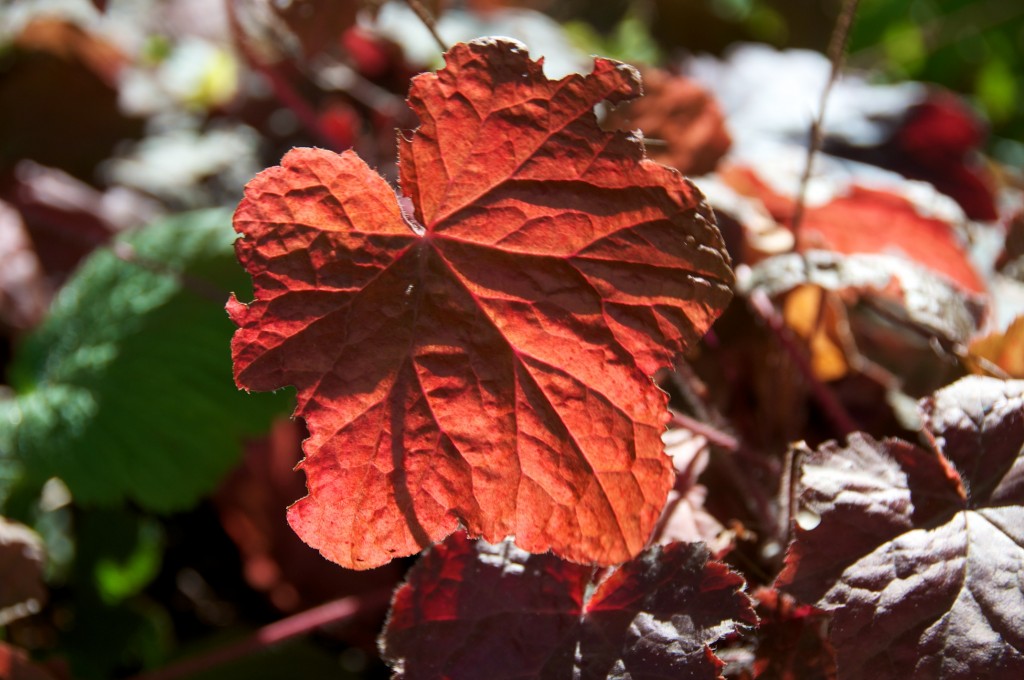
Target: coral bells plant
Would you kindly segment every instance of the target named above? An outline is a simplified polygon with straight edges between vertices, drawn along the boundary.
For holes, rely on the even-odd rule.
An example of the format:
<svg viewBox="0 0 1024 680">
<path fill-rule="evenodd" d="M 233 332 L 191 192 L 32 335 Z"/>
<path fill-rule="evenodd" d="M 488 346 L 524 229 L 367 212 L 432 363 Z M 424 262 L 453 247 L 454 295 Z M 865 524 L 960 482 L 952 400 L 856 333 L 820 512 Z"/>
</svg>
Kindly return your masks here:
<svg viewBox="0 0 1024 680">
<path fill-rule="evenodd" d="M 322 678 L 437 680 L 965 680 L 1024 677 L 1024 186 L 1019 169 L 1021 59 L 1010 49 L 1024 23 L 984 2 L 971 9 L 978 31 L 932 46 L 930 29 L 961 11 L 932 1 L 928 26 L 903 22 L 900 2 L 756 2 L 725 17 L 717 3 L 571 3 L 555 18 L 513 2 L 458 3 L 228 0 L 211 9 L 198 2 L 13 3 L 0 27 L 0 289 L 0 679 L 155 680 Z M 895 35 L 933 47 L 898 63 L 889 47 Z M 825 48 L 829 53 L 737 42 L 752 35 Z M 969 41 L 994 47 L 979 64 L 954 63 Z M 940 86 L 970 86 L 970 101 Z"/>
<path fill-rule="evenodd" d="M 237 384 L 253 391 L 296 385 L 299 415 L 310 429 L 301 465 L 310 493 L 289 509 L 289 522 L 302 539 L 342 566 L 367 569 L 419 551 L 459 529 L 494 544 L 509 537 L 517 550 L 554 554 L 544 563 L 579 582 L 562 617 L 577 622 L 591 570 L 559 561 L 608 567 L 640 556 L 662 511 L 674 474 L 660 438 L 669 419 L 667 396 L 651 379 L 703 335 L 731 298 L 732 271 L 713 217 L 698 191 L 675 171 L 646 159 L 640 139 L 598 127 L 594 105 L 629 100 L 641 92 L 638 73 L 624 64 L 597 58 L 592 74 L 550 81 L 521 45 L 501 39 L 455 45 L 440 72 L 414 78 L 409 99 L 422 124 L 399 148 L 401 196 L 353 153 L 298 148 L 250 182 L 234 218 L 239 259 L 253 277 L 255 300 L 246 306 L 233 298 L 227 307 L 238 328 L 232 344 Z M 739 578 L 698 551 L 680 546 L 621 568 L 601 583 L 611 601 L 650 588 L 647 599 L 677 601 L 683 591 L 722 591 L 728 605 L 668 668 L 698 664 L 714 673 L 719 665 L 703 650 L 737 622 L 756 620 Z M 609 668 L 651 641 L 615 640 L 603 646 L 600 635 L 587 644 L 587 660 L 607 657 Z M 541 652 L 536 668 L 560 675 L 575 664 L 570 648 Z M 615 621 L 651 616 L 650 607 L 616 605 Z M 459 558 L 477 579 L 475 550 L 459 538 Z M 524 593 L 541 587 L 548 576 L 531 568 Z M 679 559 L 688 564 L 688 577 L 675 582 L 671 577 Z M 447 550 L 431 554 L 432 563 L 456 560 Z M 506 608 L 550 606 L 511 599 Z M 686 613 L 666 610 L 658 606 L 666 622 Z M 396 641 L 394 647 L 406 666 L 406 648 Z M 449 605 L 465 609 L 457 592 Z M 601 590 L 586 606 L 606 600 Z"/>
<path fill-rule="evenodd" d="M 522 46 L 508 41 L 488 40 L 454 46 L 440 72 L 415 78 L 409 100 L 423 124 L 400 145 L 401 196 L 354 154 L 299 148 L 250 182 L 234 220 L 239 258 L 253 277 L 255 300 L 246 306 L 232 299 L 227 309 L 239 327 L 232 344 L 238 386 L 255 391 L 296 385 L 300 415 L 311 430 L 302 464 L 310 494 L 289 509 L 289 521 L 301 538 L 344 567 L 369 568 L 425 548 L 460 528 L 494 543 L 512 535 L 518 547 L 533 553 L 550 551 L 574 562 L 613 565 L 638 556 L 655 526 L 674 476 L 660 437 L 668 421 L 667 396 L 651 379 L 705 333 L 731 297 L 732 271 L 712 215 L 696 189 L 675 171 L 645 159 L 641 140 L 599 128 L 593 109 L 603 101 L 617 102 L 639 95 L 639 76 L 626 65 L 598 58 L 591 74 L 550 82 Z"/>
<path fill-rule="evenodd" d="M 550 81 L 518 42 L 489 38 L 452 47 L 441 70 L 413 78 L 408 100 L 421 125 L 399 141 L 398 192 L 354 153 L 299 147 L 250 182 L 234 217 L 237 257 L 254 279 L 253 302 L 229 301 L 236 383 L 246 390 L 268 391 L 293 384 L 309 436 L 302 445 L 308 494 L 288 509 L 288 522 L 301 539 L 343 568 L 368 569 L 428 549 L 396 594 L 381 645 L 398 678 L 426 678 L 497 678 L 717 678 L 724 665 L 710 647 L 759 624 L 742 576 L 712 558 L 701 542 L 650 547 L 675 475 L 663 443 L 669 397 L 653 380 L 705 334 L 733 296 L 731 261 L 703 195 L 676 171 L 649 160 L 638 135 L 600 128 L 594 106 L 627 101 L 641 94 L 638 72 L 626 65 L 597 57 L 592 72 Z M 1020 669 L 1020 583 L 1020 485 L 1013 481 L 1022 444 L 1021 385 L 977 377 L 940 392 L 921 406 L 930 448 L 858 434 L 798 455 L 798 526 L 776 586 L 833 614 L 830 642 L 840 677 L 980 677 L 988 668 Z M 781 595 L 765 589 L 760 600 L 774 603 Z"/>
</svg>

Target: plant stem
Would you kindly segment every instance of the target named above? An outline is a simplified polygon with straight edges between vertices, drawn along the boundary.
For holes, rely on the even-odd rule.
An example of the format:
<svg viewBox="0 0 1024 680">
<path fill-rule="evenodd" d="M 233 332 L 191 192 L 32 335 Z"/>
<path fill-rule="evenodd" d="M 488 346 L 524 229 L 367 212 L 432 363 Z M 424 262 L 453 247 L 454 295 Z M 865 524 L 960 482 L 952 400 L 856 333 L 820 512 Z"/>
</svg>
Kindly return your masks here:
<svg viewBox="0 0 1024 680">
<path fill-rule="evenodd" d="M 310 632 L 320 627 L 345 621 L 368 609 L 384 606 L 390 599 L 392 589 L 383 589 L 364 596 L 349 596 L 334 600 L 275 622 L 261 628 L 248 637 L 237 642 L 178 662 L 154 671 L 134 676 L 131 680 L 175 680 L 217 667 L 252 654 L 287 640 Z"/>
<path fill-rule="evenodd" d="M 435 19 L 428 9 L 418 0 L 406 0 L 408 5 L 418 17 L 430 33 L 442 52 L 448 52 L 448 47 L 438 33 Z"/>
<path fill-rule="evenodd" d="M 739 449 L 740 445 L 738 440 L 733 436 L 710 425 L 699 421 L 684 414 L 673 411 L 672 416 L 673 423 L 694 433 L 703 437 L 711 444 L 733 452 Z"/>
<path fill-rule="evenodd" d="M 791 223 L 791 228 L 796 240 L 803 217 L 806 193 L 810 178 L 814 158 L 821 146 L 823 138 L 823 123 L 826 106 L 833 86 L 841 71 L 851 26 L 860 0 L 844 0 L 831 36 L 828 49 L 828 55 L 831 62 L 830 76 L 822 92 L 816 117 L 812 123 L 809 136 L 809 148 L 805 165 L 801 178 Z"/>
<path fill-rule="evenodd" d="M 711 445 L 728 451 L 728 455 L 716 455 L 715 460 L 736 487 L 752 517 L 757 518 L 765 531 L 774 527 L 775 510 L 772 499 L 765 493 L 762 486 L 740 464 L 758 467 L 771 478 L 777 477 L 778 472 L 768 459 L 748 449 L 741 439 L 725 432 L 721 427 L 728 421 L 707 402 L 707 387 L 684 360 L 670 375 L 684 399 L 688 401 L 700 420 L 673 412 L 673 421 L 680 426 L 705 437 Z"/>
</svg>

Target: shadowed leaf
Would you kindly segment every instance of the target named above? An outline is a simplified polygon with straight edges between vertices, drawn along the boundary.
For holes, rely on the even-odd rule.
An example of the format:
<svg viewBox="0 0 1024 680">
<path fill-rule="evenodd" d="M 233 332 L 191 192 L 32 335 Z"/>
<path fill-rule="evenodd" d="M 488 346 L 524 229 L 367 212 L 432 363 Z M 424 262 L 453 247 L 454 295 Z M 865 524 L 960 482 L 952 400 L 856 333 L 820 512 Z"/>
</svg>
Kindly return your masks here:
<svg viewBox="0 0 1024 680">
<path fill-rule="evenodd" d="M 550 555 L 529 555 L 508 542 L 496 545 L 470 542 L 461 532 L 430 551 L 411 571 L 407 583 L 395 594 L 390 619 L 381 640 L 383 653 L 400 678 L 476 678 L 485 667 L 488 677 L 498 680 L 517 678 L 559 678 L 714 679 L 722 665 L 708 646 L 742 625 L 756 624 L 751 601 L 742 591 L 743 579 L 722 564 L 708 561 L 708 550 L 701 544 L 676 544 L 648 549 L 633 561 L 620 566 L 592 588 L 593 568 L 569 563 Z"/>
<path fill-rule="evenodd" d="M 951 680 L 985 677 L 1016 677 L 1024 672 L 1024 592 L 1020 577 L 1024 546 L 1024 383 L 968 376 L 919 403 L 934 448 L 924 449 L 896 439 L 878 442 L 861 433 L 851 436 L 846 447 L 831 442 L 804 458 L 799 529 L 777 584 L 801 598 L 833 613 L 830 635 L 836 650 L 839 678 L 936 678 Z"/>
</svg>

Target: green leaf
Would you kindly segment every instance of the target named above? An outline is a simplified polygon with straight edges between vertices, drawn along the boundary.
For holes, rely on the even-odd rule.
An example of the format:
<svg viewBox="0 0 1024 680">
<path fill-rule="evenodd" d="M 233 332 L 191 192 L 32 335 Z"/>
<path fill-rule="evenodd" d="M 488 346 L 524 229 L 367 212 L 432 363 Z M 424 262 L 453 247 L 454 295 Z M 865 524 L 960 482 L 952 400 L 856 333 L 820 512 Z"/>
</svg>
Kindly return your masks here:
<svg viewBox="0 0 1024 680">
<path fill-rule="evenodd" d="M 188 508 L 213 488 L 239 456 L 242 437 L 266 430 L 272 417 L 288 409 L 286 395 L 249 395 L 236 389 L 232 379 L 229 344 L 233 328 L 223 309 L 228 292 L 248 289 L 247 277 L 235 261 L 229 213 L 217 210 L 187 214 L 157 222 L 92 255 L 62 289 L 43 324 L 20 347 L 10 371 L 16 398 L 0 404 L 0 449 L 9 448 L 17 465 L 37 484 L 52 476 L 63 479 L 79 503 L 112 505 L 128 499 L 151 511 L 166 512 Z"/>
<path fill-rule="evenodd" d="M 79 584 L 94 589 L 103 604 L 113 606 L 142 591 L 158 575 L 163 559 L 164 535 L 162 525 L 155 518 L 127 509 L 99 509 L 78 514 L 76 532 L 78 551 L 76 562 L 77 578 L 84 582 Z"/>
</svg>

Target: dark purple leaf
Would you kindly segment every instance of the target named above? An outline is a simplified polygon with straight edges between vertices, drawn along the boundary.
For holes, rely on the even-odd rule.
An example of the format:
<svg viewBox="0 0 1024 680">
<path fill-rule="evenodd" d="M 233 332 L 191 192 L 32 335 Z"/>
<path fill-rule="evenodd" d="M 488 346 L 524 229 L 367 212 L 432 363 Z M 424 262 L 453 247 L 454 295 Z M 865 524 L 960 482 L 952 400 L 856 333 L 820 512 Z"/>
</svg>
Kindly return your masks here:
<svg viewBox="0 0 1024 680">
<path fill-rule="evenodd" d="M 461 532 L 430 551 L 411 571 L 407 583 L 396 593 L 390 618 L 382 638 L 383 655 L 395 669 L 397 678 L 479 678 L 486 668 L 486 677 L 496 680 L 536 678 L 621 678 L 642 679 L 717 678 L 721 664 L 708 646 L 743 624 L 756 624 L 750 599 L 742 592 L 744 580 L 721 563 L 710 562 L 704 544 L 678 544 L 652 548 L 608 574 L 589 592 L 594 568 L 570 563 L 549 555 L 531 555 L 506 542 L 497 545 L 470 542 Z"/>
<path fill-rule="evenodd" d="M 840 678 L 939 678 L 947 680 L 989 677 L 1024 677 L 1024 582 L 1021 577 L 1024 560 L 1024 454 L 1024 382 L 969 376 L 923 400 L 919 405 L 932 446 L 926 449 L 895 439 L 878 442 L 860 433 L 851 436 L 846 446 L 830 443 L 807 455 L 803 463 L 800 525 L 776 585 L 834 614 L 830 637 L 836 649 Z"/>
</svg>

